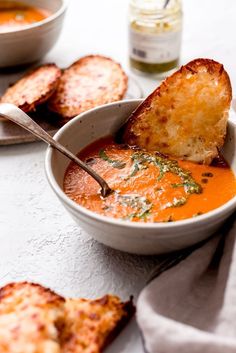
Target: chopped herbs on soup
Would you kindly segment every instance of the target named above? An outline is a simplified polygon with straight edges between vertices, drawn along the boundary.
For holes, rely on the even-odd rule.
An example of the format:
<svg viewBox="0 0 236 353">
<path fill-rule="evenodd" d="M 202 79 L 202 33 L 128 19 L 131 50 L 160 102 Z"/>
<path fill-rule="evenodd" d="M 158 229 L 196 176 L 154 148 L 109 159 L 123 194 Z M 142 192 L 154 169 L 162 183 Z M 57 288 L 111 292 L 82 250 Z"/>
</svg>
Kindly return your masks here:
<svg viewBox="0 0 236 353">
<path fill-rule="evenodd" d="M 224 163 L 224 168 L 221 167 L 221 163 L 210 166 L 193 163 L 188 161 L 174 160 L 158 153 L 135 149 L 116 144 L 112 138 L 108 137 L 97 141 L 87 147 L 79 153 L 79 157 L 90 164 L 92 168 L 106 180 L 114 193 L 103 199 L 100 194 L 100 186 L 85 172 L 72 162 L 66 172 L 64 180 L 64 191 L 73 200 L 87 209 L 106 216 L 134 222 L 172 222 L 183 219 L 196 217 L 222 205 L 236 195 L 236 179 L 231 169 Z"/>
<path fill-rule="evenodd" d="M 172 173 L 180 177 L 181 183 L 177 183 L 172 185 L 174 187 L 184 187 L 187 193 L 201 193 L 202 189 L 201 185 L 196 182 L 191 176 L 191 172 L 183 169 L 179 166 L 177 161 L 166 158 L 156 154 L 153 155 L 149 153 L 145 152 L 136 152 L 130 157 L 134 161 L 133 166 L 133 170 L 129 177 L 135 176 L 138 171 L 148 168 L 148 164 L 152 164 L 159 169 L 159 174 L 157 180 L 160 181 L 167 172 Z"/>
<path fill-rule="evenodd" d="M 99 157 L 105 161 L 106 161 L 111 164 L 113 168 L 122 169 L 126 166 L 126 163 L 120 161 L 114 160 L 113 160 L 110 158 L 108 156 L 104 150 L 105 149 L 101 149 L 99 152 Z"/>
<path fill-rule="evenodd" d="M 138 196 L 140 195 L 135 195 L 129 194 L 131 195 L 118 195 L 117 200 L 122 206 L 132 208 L 132 212 L 126 216 L 125 217 L 124 219 L 130 219 L 130 220 L 135 218 L 142 219 L 146 219 L 146 217 L 151 214 L 150 213 L 152 208 L 152 204 L 146 197 Z"/>
</svg>

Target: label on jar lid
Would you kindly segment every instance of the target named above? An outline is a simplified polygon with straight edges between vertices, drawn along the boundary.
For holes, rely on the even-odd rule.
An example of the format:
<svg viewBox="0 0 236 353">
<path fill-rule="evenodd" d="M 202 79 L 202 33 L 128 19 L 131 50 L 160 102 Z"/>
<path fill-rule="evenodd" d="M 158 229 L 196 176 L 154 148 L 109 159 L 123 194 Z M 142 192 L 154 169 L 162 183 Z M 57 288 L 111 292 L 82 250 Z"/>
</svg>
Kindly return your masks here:
<svg viewBox="0 0 236 353">
<path fill-rule="evenodd" d="M 142 33 L 129 28 L 129 54 L 132 59 L 146 63 L 154 64 L 171 62 L 179 57 L 181 42 L 181 30 L 173 32 L 169 32 L 156 34 L 152 34 Z"/>
</svg>

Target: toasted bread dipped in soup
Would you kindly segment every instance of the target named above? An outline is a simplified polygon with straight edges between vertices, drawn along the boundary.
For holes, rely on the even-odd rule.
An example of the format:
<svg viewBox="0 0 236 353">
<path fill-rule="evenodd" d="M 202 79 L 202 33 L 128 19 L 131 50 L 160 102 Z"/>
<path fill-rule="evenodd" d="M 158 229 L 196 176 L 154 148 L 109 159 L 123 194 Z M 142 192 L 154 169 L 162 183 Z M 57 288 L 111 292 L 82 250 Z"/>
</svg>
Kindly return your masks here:
<svg viewBox="0 0 236 353">
<path fill-rule="evenodd" d="M 132 301 L 123 304 L 117 296 L 108 295 L 100 299 L 95 300 L 79 299 L 66 299 L 39 285 L 25 282 L 19 283 L 12 283 L 0 289 L 0 353 L 24 353 L 28 352 L 33 353 L 101 353 L 103 348 L 114 338 L 130 319 L 133 313 L 134 309 Z"/>
<path fill-rule="evenodd" d="M 95 55 L 92 55 L 81 58 L 65 70 L 61 78 L 57 89 L 53 96 L 50 98 L 48 106 L 50 110 L 58 114 L 66 120 L 70 119 L 79 114 L 94 107 L 122 99 L 127 91 L 127 77 L 120 65 L 111 59 L 103 56 Z"/>
<path fill-rule="evenodd" d="M 21 109 L 26 112 L 31 112 L 35 110 L 37 106 L 47 101 L 53 93 L 57 87 L 61 74 L 61 70 L 54 64 L 47 64 L 35 69 L 24 76 L 13 85 L 9 87 L 0 99 L 0 103 L 10 103 L 14 104 Z"/>
<path fill-rule="evenodd" d="M 196 59 L 186 65 L 169 77 L 150 95 L 137 108 L 127 122 L 124 128 L 123 141 L 131 145 L 136 145 L 147 150 L 160 152 L 173 157 L 201 163 L 210 164 L 213 158 L 218 155 L 218 150 L 223 146 L 226 133 L 228 114 L 232 97 L 232 91 L 229 77 L 222 64 L 208 59 Z"/>
</svg>

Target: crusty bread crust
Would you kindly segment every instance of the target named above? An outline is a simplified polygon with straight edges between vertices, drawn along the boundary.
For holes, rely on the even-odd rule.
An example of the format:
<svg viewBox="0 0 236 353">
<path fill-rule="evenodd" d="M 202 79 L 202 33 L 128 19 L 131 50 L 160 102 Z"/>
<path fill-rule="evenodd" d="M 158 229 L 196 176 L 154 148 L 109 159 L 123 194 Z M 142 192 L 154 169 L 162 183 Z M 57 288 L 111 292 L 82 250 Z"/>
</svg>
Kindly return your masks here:
<svg viewBox="0 0 236 353">
<path fill-rule="evenodd" d="M 12 283 L 0 289 L 0 353 L 24 353 L 28 352 L 35 353 L 101 353 L 107 344 L 114 338 L 130 319 L 134 312 L 134 307 L 131 300 L 123 304 L 117 296 L 107 295 L 102 298 L 96 300 L 80 299 L 66 299 L 39 285 L 25 282 L 19 283 Z"/>
<path fill-rule="evenodd" d="M 60 347 L 58 328 L 63 319 L 64 309 L 64 299 L 50 290 L 36 284 L 24 282 L 20 283 L 14 283 L 7 285 L 0 290 L 0 353 L 23 353 L 27 352 L 36 353 L 60 353 Z"/>
<path fill-rule="evenodd" d="M 67 314 L 66 317 L 66 328 L 64 331 L 62 349 L 62 353 L 100 353 L 129 321 L 134 312 L 134 308 L 131 301 L 123 304 L 117 296 L 107 295 L 97 300 L 75 299 L 68 299 L 65 306 Z"/>
<path fill-rule="evenodd" d="M 213 158 L 218 155 L 218 151 L 223 145 L 226 133 L 228 114 L 232 97 L 232 91 L 229 77 L 223 66 L 219 63 L 208 59 L 196 59 L 186 65 L 169 77 L 150 95 L 137 108 L 127 122 L 124 128 L 123 142 L 150 150 L 155 150 L 174 157 L 202 163 L 210 164 Z"/>
<path fill-rule="evenodd" d="M 42 66 L 35 69 L 24 76 L 19 80 L 15 84 L 8 88 L 1 98 L 0 103 L 10 103 L 14 104 L 26 112 L 31 112 L 35 110 L 37 106 L 47 101 L 54 92 L 58 85 L 61 74 L 61 70 L 54 64 L 46 64 Z"/>
<path fill-rule="evenodd" d="M 92 55 L 81 58 L 64 71 L 56 91 L 49 101 L 48 106 L 50 110 L 58 114 L 66 120 L 67 120 L 85 111 L 100 105 L 119 100 L 123 98 L 127 90 L 127 77 L 120 65 L 111 59 L 100 55 Z"/>
</svg>

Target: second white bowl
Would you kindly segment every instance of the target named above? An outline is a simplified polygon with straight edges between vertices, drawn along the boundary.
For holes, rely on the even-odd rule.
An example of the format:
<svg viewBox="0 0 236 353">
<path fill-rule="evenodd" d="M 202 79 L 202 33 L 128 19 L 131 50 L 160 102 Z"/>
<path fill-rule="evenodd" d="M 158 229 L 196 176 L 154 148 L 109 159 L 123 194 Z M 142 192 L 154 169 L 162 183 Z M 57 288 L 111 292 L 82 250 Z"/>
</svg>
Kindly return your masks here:
<svg viewBox="0 0 236 353">
<path fill-rule="evenodd" d="M 20 65 L 34 62 L 42 58 L 55 44 L 61 32 L 63 21 L 67 7 L 67 0 L 24 0 L 24 3 L 34 6 L 44 8 L 48 10 L 52 13 L 49 17 L 39 22 L 34 23 L 17 30 L 8 32 L 0 33 L 0 68 Z"/>
</svg>

